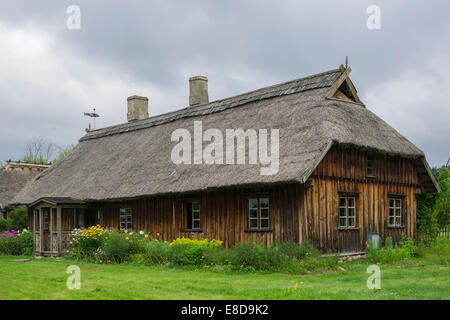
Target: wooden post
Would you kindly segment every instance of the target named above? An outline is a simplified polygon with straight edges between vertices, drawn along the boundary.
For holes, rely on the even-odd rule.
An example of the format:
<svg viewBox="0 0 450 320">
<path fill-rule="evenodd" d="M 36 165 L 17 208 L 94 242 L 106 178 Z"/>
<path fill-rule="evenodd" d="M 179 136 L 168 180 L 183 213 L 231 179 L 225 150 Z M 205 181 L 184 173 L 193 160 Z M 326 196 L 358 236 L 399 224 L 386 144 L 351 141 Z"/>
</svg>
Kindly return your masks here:
<svg viewBox="0 0 450 320">
<path fill-rule="evenodd" d="M 49 219 L 48 221 L 49 225 L 50 243 L 50 251 L 54 252 L 53 243 L 53 208 L 49 208 Z"/>
<path fill-rule="evenodd" d="M 42 208 L 39 208 L 39 221 L 40 239 L 40 254 L 43 255 L 44 247 L 44 235 L 43 212 Z"/>
<path fill-rule="evenodd" d="M 57 249 L 58 247 L 58 253 L 57 251 L 58 256 L 62 254 L 62 222 L 61 207 L 57 207 L 57 234 L 58 244 Z"/>
<path fill-rule="evenodd" d="M 33 207 L 32 211 L 33 217 L 33 249 L 33 254 L 37 253 L 36 252 L 36 240 L 35 242 L 36 236 L 37 227 L 36 223 L 37 217 L 36 211 Z"/>
</svg>

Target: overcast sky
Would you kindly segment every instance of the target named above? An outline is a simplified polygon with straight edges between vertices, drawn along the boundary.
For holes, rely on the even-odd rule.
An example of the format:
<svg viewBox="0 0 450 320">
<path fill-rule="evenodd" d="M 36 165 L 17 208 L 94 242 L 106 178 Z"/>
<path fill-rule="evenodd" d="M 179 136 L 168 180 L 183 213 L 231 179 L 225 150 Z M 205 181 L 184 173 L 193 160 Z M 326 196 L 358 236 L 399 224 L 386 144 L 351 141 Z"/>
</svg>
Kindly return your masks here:
<svg viewBox="0 0 450 320">
<path fill-rule="evenodd" d="M 362 100 L 370 109 L 423 150 L 432 167 L 447 163 L 450 153 L 450 1 L 362 1 L 262 1 L 167 1 L 97 1 L 33 1 L 1 0 L 0 9 L 0 160 L 23 158 L 25 142 L 35 136 L 44 136 L 57 145 L 65 146 L 78 142 L 90 120 L 82 115 L 95 107 L 101 116 L 97 121 L 97 128 L 126 122 L 126 97 L 136 94 L 149 97 L 149 112 L 151 116 L 185 107 L 188 103 L 188 77 L 200 74 L 208 76 L 210 101 L 336 68 L 349 56 L 349 63 L 353 70 L 351 76 Z M 381 30 L 369 30 L 365 24 L 369 16 L 366 11 L 369 5 L 377 5 L 381 10 Z M 67 6 L 77 4 L 81 10 L 81 29 L 67 29 Z"/>
</svg>

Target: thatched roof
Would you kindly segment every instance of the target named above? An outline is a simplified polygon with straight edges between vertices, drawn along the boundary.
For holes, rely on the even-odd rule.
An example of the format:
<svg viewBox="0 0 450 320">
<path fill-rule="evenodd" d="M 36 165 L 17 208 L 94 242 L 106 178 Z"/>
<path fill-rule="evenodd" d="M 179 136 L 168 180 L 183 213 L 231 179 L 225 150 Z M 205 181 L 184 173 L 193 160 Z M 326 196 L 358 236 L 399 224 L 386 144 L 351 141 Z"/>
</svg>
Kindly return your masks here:
<svg viewBox="0 0 450 320">
<path fill-rule="evenodd" d="M 188 107 L 174 112 L 93 131 L 86 134 L 66 157 L 40 175 L 19 194 L 14 201 L 28 204 L 44 197 L 67 197 L 88 201 L 134 198 L 142 196 L 187 192 L 240 185 L 292 182 L 304 183 L 325 154 L 333 144 L 343 144 L 413 159 L 421 171 L 421 181 L 426 190 L 434 192 L 437 188 L 424 157 L 424 153 L 362 104 L 350 100 L 352 94 L 357 94 L 343 67 L 335 70 L 257 90 L 229 98 L 202 105 Z M 260 165 L 175 165 L 171 160 L 171 151 L 175 143 L 170 141 L 172 132 L 180 128 L 188 129 L 192 134 L 194 120 L 202 120 L 204 130 L 215 127 L 225 133 L 225 129 L 280 129 L 280 166 L 277 174 L 270 176 L 260 175 Z M 337 89 L 336 83 L 346 85 L 340 93 L 346 100 L 330 98 L 330 90 Z"/>
<path fill-rule="evenodd" d="M 35 170 L 31 170 L 11 169 L 8 163 L 8 168 L 4 167 L 0 168 L 0 211 L 5 210 L 11 204 L 13 199 L 26 184 L 29 181 L 39 173 L 39 172 Z M 30 164 L 30 166 L 35 166 L 37 165 Z"/>
</svg>

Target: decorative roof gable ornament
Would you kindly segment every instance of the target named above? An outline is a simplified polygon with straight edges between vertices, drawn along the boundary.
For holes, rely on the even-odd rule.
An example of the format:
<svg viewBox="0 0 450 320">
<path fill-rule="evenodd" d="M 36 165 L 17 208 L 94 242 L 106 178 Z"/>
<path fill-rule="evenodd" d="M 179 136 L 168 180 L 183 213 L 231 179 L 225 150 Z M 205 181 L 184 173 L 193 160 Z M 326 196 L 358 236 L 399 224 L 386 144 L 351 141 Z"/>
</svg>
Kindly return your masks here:
<svg viewBox="0 0 450 320">
<path fill-rule="evenodd" d="M 348 64 L 348 56 L 346 56 L 345 63 L 345 67 L 341 64 L 339 68 L 342 74 L 335 82 L 332 86 L 327 97 L 329 99 L 335 99 L 353 102 L 363 105 L 357 94 L 357 91 L 349 77 L 349 75 L 352 71 L 350 66 Z"/>
</svg>

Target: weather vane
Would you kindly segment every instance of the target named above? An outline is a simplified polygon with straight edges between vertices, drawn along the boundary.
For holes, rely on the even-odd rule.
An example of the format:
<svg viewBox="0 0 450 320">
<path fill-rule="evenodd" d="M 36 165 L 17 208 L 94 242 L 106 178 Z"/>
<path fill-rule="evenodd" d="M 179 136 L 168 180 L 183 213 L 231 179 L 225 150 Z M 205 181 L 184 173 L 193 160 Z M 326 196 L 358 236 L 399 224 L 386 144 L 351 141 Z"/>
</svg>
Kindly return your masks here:
<svg viewBox="0 0 450 320">
<path fill-rule="evenodd" d="M 94 122 L 93 129 L 95 129 L 95 118 L 101 117 L 96 113 L 96 109 L 94 108 L 93 107 L 93 112 L 91 113 L 86 113 L 85 111 L 84 116 L 87 116 L 93 118 L 93 124 Z M 87 132 L 91 131 L 91 126 L 89 122 L 89 126 L 86 130 Z"/>
</svg>

